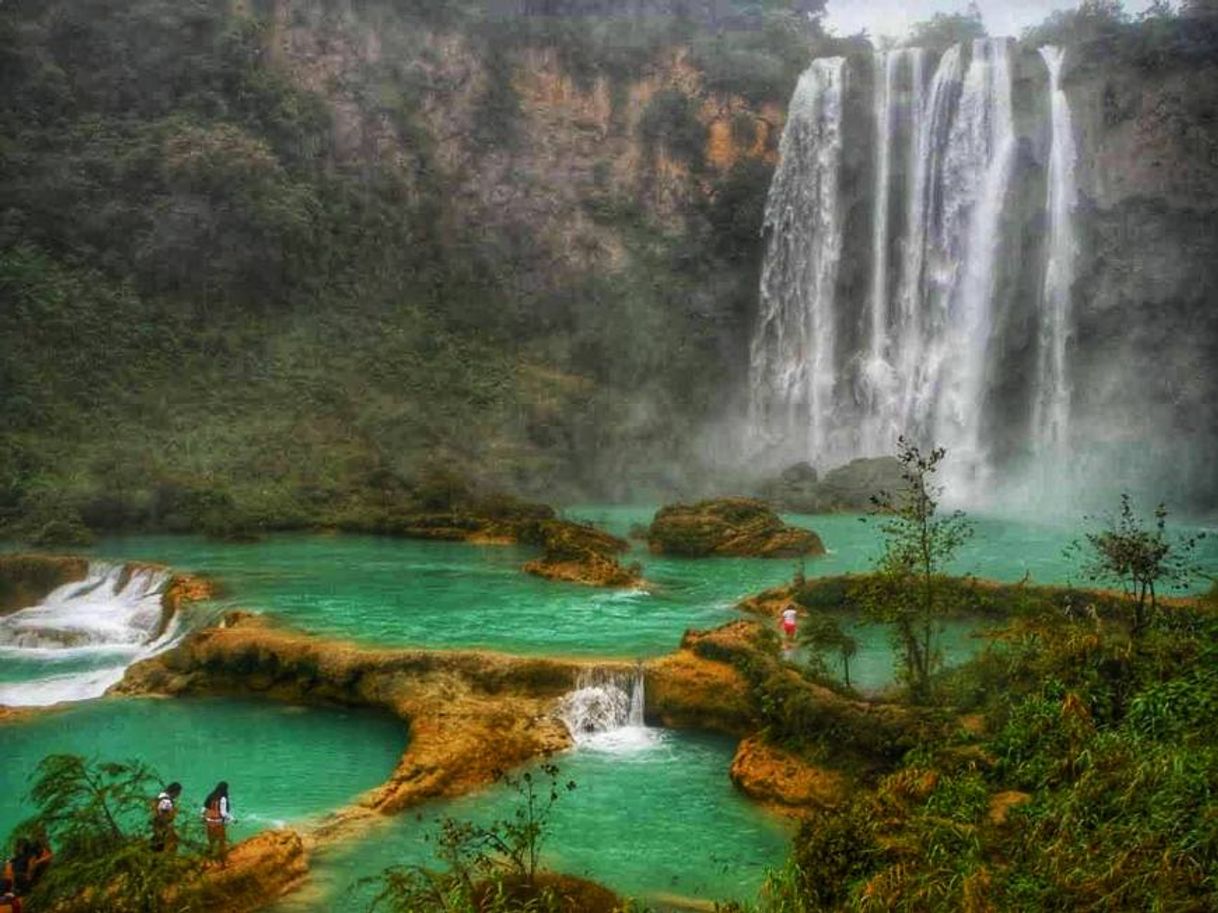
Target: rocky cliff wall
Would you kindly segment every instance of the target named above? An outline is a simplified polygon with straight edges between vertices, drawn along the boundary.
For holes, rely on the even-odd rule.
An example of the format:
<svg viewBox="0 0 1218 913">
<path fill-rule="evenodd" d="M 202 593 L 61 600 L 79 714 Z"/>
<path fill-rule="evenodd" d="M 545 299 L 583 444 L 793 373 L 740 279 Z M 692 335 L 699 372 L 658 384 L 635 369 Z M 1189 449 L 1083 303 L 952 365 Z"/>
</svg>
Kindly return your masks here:
<svg viewBox="0 0 1218 913">
<path fill-rule="evenodd" d="M 1075 111 L 1080 142 L 1081 250 L 1075 295 L 1077 327 L 1075 366 L 1084 414 L 1095 416 L 1086 434 L 1110 446 L 1120 464 L 1143 475 L 1159 497 L 1186 494 L 1191 501 L 1218 502 L 1218 475 L 1212 468 L 1218 445 L 1218 63 L 1149 72 L 1085 59 L 1066 76 L 1066 89 Z"/>
</svg>

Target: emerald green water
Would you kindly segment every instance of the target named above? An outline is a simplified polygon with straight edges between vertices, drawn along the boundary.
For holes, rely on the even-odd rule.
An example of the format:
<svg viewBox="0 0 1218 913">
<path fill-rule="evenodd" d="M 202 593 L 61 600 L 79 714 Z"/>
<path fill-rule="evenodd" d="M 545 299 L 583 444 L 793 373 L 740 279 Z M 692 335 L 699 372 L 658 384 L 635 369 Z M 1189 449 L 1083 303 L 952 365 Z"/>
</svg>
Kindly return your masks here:
<svg viewBox="0 0 1218 913">
<path fill-rule="evenodd" d="M 673 649 L 687 628 L 710 628 L 737 617 L 732 607 L 743 597 L 790 580 L 798 562 L 790 560 L 731 559 L 689 560 L 650 556 L 638 542 L 628 559 L 643 562 L 648 587 L 634 591 L 608 591 L 537 579 L 519 571 L 533 553 L 529 549 L 367 537 L 366 536 L 279 535 L 255 544 L 214 543 L 198 537 L 149 536 L 106 539 L 92 550 L 100 558 L 153 560 L 217 577 L 228 589 L 223 604 L 268 613 L 288 623 L 318 633 L 385 645 L 496 649 L 513 653 L 618 657 L 653 657 Z M 953 567 L 954 572 L 1007 581 L 1029 578 L 1040 583 L 1080 582 L 1078 570 L 1061 552 L 1078 534 L 1077 528 L 979 518 L 976 533 Z M 821 533 L 830 554 L 804 562 L 809 577 L 865 571 L 880 548 L 875 525 L 849 516 L 788 517 Z M 654 512 L 648 508 L 584 507 L 568 509 L 568 516 L 591 520 L 623 535 L 634 523 L 647 523 Z M 1206 539 L 1200 562 L 1218 574 L 1218 538 Z"/>
<path fill-rule="evenodd" d="M 406 726 L 388 716 L 371 712 L 304 708 L 263 701 L 184 699 L 110 699 L 87 702 L 36 716 L 29 720 L 0 724 L 0 840 L 34 810 L 25 800 L 31 774 L 44 755 L 67 752 L 101 760 L 137 759 L 151 766 L 161 777 L 183 783 L 182 810 L 193 813 L 218 780 L 228 780 L 237 821 L 231 838 L 242 839 L 281 822 L 295 822 L 345 805 L 389 776 L 407 743 Z"/>
<path fill-rule="evenodd" d="M 662 900 L 665 895 L 706 900 L 753 899 L 767 869 L 782 863 L 792 832 L 790 826 L 741 797 L 727 778 L 735 743 L 720 737 L 642 729 L 624 744 L 611 742 L 601 748 L 581 747 L 556 758 L 561 781 L 574 780 L 578 788 L 562 795 L 552 813 L 552 835 L 543 850 L 543 865 L 551 870 L 590 877 L 627 896 Z M 313 858 L 312 884 L 301 894 L 276 907 L 276 913 L 318 913 L 339 909 L 363 910 L 373 889 L 356 883 L 392 865 L 415 864 L 438 867 L 433 851 L 438 818 L 448 817 L 485 823 L 511 816 L 519 797 L 502 785 L 481 794 L 430 804 L 398 817 L 357 842 L 323 851 Z"/>
</svg>

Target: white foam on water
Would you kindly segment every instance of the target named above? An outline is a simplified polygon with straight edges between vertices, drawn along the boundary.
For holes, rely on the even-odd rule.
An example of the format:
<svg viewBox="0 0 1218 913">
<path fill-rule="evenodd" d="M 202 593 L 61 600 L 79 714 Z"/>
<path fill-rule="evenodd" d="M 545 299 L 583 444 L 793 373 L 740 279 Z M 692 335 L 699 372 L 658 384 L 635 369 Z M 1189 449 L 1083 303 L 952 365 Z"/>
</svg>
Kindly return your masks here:
<svg viewBox="0 0 1218 913">
<path fill-rule="evenodd" d="M 167 569 L 137 568 L 106 562 L 91 562 L 85 579 L 58 587 L 37 604 L 0 618 L 0 657 L 36 661 L 49 672 L 27 681 L 0 683 L 0 706 L 38 706 L 96 698 L 119 681 L 130 664 L 172 647 L 186 631 L 179 617 L 170 619 L 164 632 L 162 598 L 172 575 Z M 55 672 L 55 666 L 85 665 L 71 672 Z"/>
<path fill-rule="evenodd" d="M 632 754 L 655 747 L 662 742 L 662 731 L 646 726 L 644 718 L 645 689 L 643 672 L 641 664 L 631 673 L 601 669 L 592 669 L 581 673 L 576 689 L 563 697 L 558 708 L 558 715 L 567 727 L 578 749 L 617 754 Z"/>
</svg>

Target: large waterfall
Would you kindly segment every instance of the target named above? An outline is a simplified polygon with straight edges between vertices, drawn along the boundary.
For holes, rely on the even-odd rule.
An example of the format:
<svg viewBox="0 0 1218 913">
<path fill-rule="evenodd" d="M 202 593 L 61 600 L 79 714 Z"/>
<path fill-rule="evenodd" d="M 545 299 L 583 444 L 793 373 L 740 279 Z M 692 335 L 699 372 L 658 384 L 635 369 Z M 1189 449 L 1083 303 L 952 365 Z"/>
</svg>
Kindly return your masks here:
<svg viewBox="0 0 1218 913">
<path fill-rule="evenodd" d="M 1045 48 L 1052 155 L 1047 167 L 1048 254 L 1028 253 L 1018 227 L 1020 190 L 1029 177 L 1016 169 L 1018 146 L 1015 46 L 1009 39 L 983 39 L 949 49 L 938 58 L 913 47 L 874 54 L 868 95 L 868 62 L 836 58 L 814 61 L 797 86 L 766 208 L 767 245 L 760 290 L 759 319 L 751 348 L 751 423 L 755 445 L 772 461 L 806 459 L 825 467 L 858 457 L 892 454 L 898 435 L 948 448 L 950 487 L 967 495 L 985 492 L 998 458 L 1025 457 L 1064 439 L 1071 398 L 1065 346 L 1070 334 L 1074 141 L 1069 109 L 1061 88 L 1061 51 Z M 1014 270 L 1030 262 L 1044 271 L 1039 332 L 1024 388 L 1015 397 L 1023 418 L 1012 419 L 995 407 L 995 358 L 1022 347 L 997 338 L 1012 321 Z M 844 119 L 866 117 L 862 135 L 874 141 L 843 145 Z M 1021 452 L 1012 454 L 1010 422 L 1027 425 Z M 866 283 L 848 275 L 855 263 L 865 264 Z"/>
</svg>

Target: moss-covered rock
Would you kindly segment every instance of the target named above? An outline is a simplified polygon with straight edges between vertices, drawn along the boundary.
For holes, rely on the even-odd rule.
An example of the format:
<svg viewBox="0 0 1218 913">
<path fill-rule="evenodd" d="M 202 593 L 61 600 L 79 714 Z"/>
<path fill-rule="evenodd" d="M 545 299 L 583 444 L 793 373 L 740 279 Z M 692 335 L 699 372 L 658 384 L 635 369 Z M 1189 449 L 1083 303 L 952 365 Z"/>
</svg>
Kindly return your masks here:
<svg viewBox="0 0 1218 913">
<path fill-rule="evenodd" d="M 825 548 L 819 536 L 810 530 L 787 525 L 764 502 L 742 498 L 729 498 L 702 502 L 692 505 L 674 505 L 663 508 L 657 513 L 649 530 L 648 543 L 652 553 L 692 557 L 736 556 L 743 557 L 786 558 L 825 554 Z"/>
<path fill-rule="evenodd" d="M 630 587 L 642 584 L 642 570 L 638 564 L 624 565 L 614 556 L 629 547 L 625 541 L 594 527 L 563 520 L 547 520 L 539 523 L 534 530 L 521 530 L 527 537 L 525 541 L 538 540 L 544 550 L 543 556 L 527 563 L 522 569 L 527 573 L 549 579 L 602 587 Z"/>
<path fill-rule="evenodd" d="M 730 769 L 731 781 L 746 795 L 783 813 L 797 816 L 811 808 L 832 808 L 844 802 L 848 787 L 847 779 L 838 772 L 813 765 L 801 756 L 768 743 L 760 737 L 754 736 L 740 741 Z"/>
</svg>

